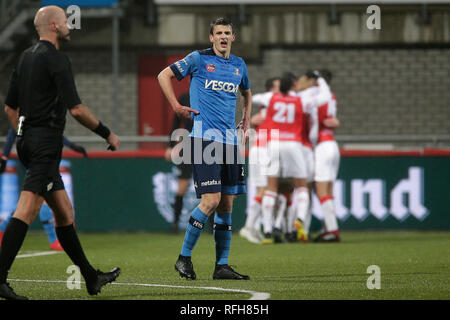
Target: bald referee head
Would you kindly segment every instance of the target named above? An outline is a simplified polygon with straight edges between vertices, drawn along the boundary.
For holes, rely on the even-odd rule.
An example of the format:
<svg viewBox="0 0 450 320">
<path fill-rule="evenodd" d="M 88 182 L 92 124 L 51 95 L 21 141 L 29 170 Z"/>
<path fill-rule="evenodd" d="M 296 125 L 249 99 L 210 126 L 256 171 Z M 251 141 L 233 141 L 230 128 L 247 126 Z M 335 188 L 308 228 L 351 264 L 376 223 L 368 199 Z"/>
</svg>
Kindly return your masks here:
<svg viewBox="0 0 450 320">
<path fill-rule="evenodd" d="M 46 40 L 54 44 L 58 50 L 62 42 L 70 41 L 70 30 L 67 24 L 67 16 L 64 10 L 57 6 L 46 6 L 39 9 L 35 16 L 34 23 L 36 29 L 41 40 Z"/>
</svg>

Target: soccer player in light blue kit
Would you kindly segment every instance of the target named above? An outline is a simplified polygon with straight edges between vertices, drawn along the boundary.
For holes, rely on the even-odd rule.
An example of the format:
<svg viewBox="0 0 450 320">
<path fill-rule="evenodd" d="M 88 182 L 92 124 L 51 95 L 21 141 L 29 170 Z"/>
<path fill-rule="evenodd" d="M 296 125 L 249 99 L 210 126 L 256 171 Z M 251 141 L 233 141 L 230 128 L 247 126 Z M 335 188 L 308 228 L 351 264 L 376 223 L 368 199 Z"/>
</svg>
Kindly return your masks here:
<svg viewBox="0 0 450 320">
<path fill-rule="evenodd" d="M 243 59 L 230 53 L 232 42 L 236 39 L 232 24 L 220 17 L 210 25 L 210 37 L 212 48 L 196 51 L 166 68 L 159 74 L 158 79 L 162 90 L 177 115 L 181 117 L 193 117 L 194 123 L 190 137 L 194 184 L 196 188 L 197 197 L 201 199 L 200 204 L 192 211 L 181 251 L 175 266 L 181 277 L 196 279 L 191 258 L 195 245 L 209 216 L 215 212 L 213 225 L 216 253 L 216 262 L 212 279 L 230 279 L 249 280 L 249 276 L 239 274 L 228 265 L 228 260 L 231 241 L 231 216 L 234 198 L 239 194 L 246 193 L 243 164 L 238 163 L 237 133 L 235 122 L 235 114 L 238 91 L 244 96 L 243 117 L 237 128 L 247 133 L 251 111 L 251 92 L 246 65 Z M 190 75 L 190 108 L 180 105 L 176 98 L 171 80 L 174 77 L 180 80 Z M 203 157 L 206 151 L 215 149 L 213 164 Z M 232 160 L 228 157 L 232 154 Z"/>
</svg>

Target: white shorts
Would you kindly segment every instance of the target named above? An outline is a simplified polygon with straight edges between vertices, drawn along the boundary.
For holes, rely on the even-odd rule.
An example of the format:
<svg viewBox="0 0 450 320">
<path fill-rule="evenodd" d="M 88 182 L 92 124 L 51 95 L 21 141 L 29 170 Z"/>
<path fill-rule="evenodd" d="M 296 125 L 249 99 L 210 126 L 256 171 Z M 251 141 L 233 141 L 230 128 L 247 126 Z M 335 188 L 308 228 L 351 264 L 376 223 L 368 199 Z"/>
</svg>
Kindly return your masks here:
<svg viewBox="0 0 450 320">
<path fill-rule="evenodd" d="M 303 157 L 305 162 L 306 172 L 306 178 L 308 182 L 313 182 L 314 180 L 314 165 L 315 167 L 314 158 L 314 153 L 312 149 L 312 148 L 307 147 L 304 145 L 302 145 Z"/>
<path fill-rule="evenodd" d="M 314 151 L 315 165 L 315 175 L 314 180 L 321 182 L 331 181 L 335 181 L 337 177 L 340 159 L 340 155 L 338 146 L 336 141 L 332 140 L 319 143 L 316 147 Z"/>
<path fill-rule="evenodd" d="M 307 175 L 306 172 L 306 168 L 303 154 L 302 145 L 300 142 L 292 141 L 277 141 L 275 142 L 269 142 L 268 147 L 268 151 L 270 162 L 267 171 L 267 176 L 286 178 L 301 178 L 305 179 Z"/>
<path fill-rule="evenodd" d="M 256 187 L 267 187 L 267 181 L 266 168 L 269 161 L 267 153 L 267 148 L 258 146 L 251 146 L 249 152 L 249 180 L 252 185 Z"/>
</svg>

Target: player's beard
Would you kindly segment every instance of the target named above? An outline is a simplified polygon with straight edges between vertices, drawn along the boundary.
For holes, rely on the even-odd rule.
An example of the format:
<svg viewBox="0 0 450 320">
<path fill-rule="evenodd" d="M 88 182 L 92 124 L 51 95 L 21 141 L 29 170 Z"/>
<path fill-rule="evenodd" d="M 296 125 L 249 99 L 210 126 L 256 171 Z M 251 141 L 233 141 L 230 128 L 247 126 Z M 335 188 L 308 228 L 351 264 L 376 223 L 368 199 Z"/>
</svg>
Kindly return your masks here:
<svg viewBox="0 0 450 320">
<path fill-rule="evenodd" d="M 62 44 L 70 41 L 71 40 L 70 37 L 70 31 L 67 32 L 69 33 L 64 34 L 59 30 L 57 31 L 58 37 L 58 39 L 57 37 L 59 43 Z"/>
</svg>

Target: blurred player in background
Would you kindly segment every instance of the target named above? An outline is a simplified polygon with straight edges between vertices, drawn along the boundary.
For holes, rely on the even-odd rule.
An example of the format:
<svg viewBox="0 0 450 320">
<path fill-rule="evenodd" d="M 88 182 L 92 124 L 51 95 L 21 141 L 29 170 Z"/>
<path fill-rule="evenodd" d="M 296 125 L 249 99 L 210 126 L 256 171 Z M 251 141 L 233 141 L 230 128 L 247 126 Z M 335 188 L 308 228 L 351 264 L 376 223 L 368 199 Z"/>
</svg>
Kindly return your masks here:
<svg viewBox="0 0 450 320">
<path fill-rule="evenodd" d="M 280 93 L 273 94 L 268 106 L 265 120 L 263 126 L 271 131 L 268 134 L 269 140 L 267 148 L 270 161 L 267 171 L 268 176 L 267 181 L 267 186 L 264 192 L 262 203 L 264 237 L 263 244 L 269 244 L 273 243 L 272 233 L 273 229 L 273 213 L 276 203 L 278 195 L 279 179 L 284 178 L 292 179 L 296 193 L 301 192 L 306 186 L 306 173 L 301 146 L 303 125 L 303 117 L 302 102 L 296 95 L 297 82 L 298 78 L 294 74 L 287 72 L 281 77 L 280 86 Z"/>
<path fill-rule="evenodd" d="M 252 243 L 260 244 L 263 239 L 260 223 L 262 198 L 264 194 L 264 190 L 267 184 L 267 177 L 264 169 L 267 165 L 267 139 L 259 139 L 259 127 L 264 120 L 268 105 L 273 93 L 278 93 L 280 85 L 280 77 L 275 77 L 267 80 L 265 84 L 266 92 L 253 95 L 252 100 L 253 105 L 260 105 L 260 109 L 251 119 L 251 125 L 255 127 L 256 135 L 250 148 L 249 153 L 249 186 L 256 187 L 256 194 L 250 201 L 248 208 L 246 221 L 244 226 L 238 233 Z"/>
<path fill-rule="evenodd" d="M 57 238 L 54 223 L 54 219 L 53 214 L 49 206 L 44 202 L 40 210 L 39 215 L 40 220 L 49 240 L 50 244 L 50 249 L 57 251 L 62 251 L 63 249 L 60 244 L 59 240 Z M 12 127 L 8 131 L 7 139 L 0 158 L 0 175 L 4 172 L 12 147 L 16 138 L 16 133 Z M 84 157 L 88 156 L 85 148 L 71 141 L 64 136 L 63 141 L 64 146 L 68 147 L 77 152 L 81 153 Z M 1 245 L 3 234 L 10 219 L 14 211 L 11 211 L 8 217 L 4 219 L 0 219 L 0 245 Z"/>
<path fill-rule="evenodd" d="M 302 242 L 308 242 L 308 233 L 311 220 L 311 212 L 310 208 L 311 200 L 312 176 L 315 169 L 313 165 L 312 144 L 311 133 L 314 129 L 314 113 L 317 108 L 331 99 L 332 94 L 326 81 L 320 75 L 318 71 L 307 71 L 306 74 L 299 79 L 297 90 L 300 90 L 297 94 L 301 100 L 304 116 L 302 120 L 304 130 L 302 133 L 302 146 L 301 146 L 305 169 L 307 184 L 297 189 L 294 197 L 296 218 L 294 221 L 294 225 L 297 230 L 297 239 Z M 289 222 L 293 219 L 291 211 Z"/>
<path fill-rule="evenodd" d="M 196 279 L 191 258 L 193 250 L 209 216 L 215 212 L 214 221 L 214 234 L 216 253 L 216 261 L 212 279 L 226 279 L 249 280 L 249 276 L 239 274 L 228 265 L 228 260 L 231 242 L 231 216 L 234 198 L 239 194 L 246 193 L 244 167 L 238 161 L 239 152 L 237 144 L 238 137 L 236 130 L 235 118 L 237 95 L 239 90 L 244 97 L 243 118 L 238 126 L 245 134 L 249 128 L 252 100 L 246 64 L 243 59 L 230 53 L 232 42 L 236 39 L 232 24 L 223 18 L 219 18 L 211 24 L 209 38 L 213 48 L 193 52 L 181 60 L 164 69 L 157 77 L 163 92 L 176 113 L 183 117 L 195 116 L 191 135 L 193 174 L 197 195 L 201 200 L 200 204 L 193 210 L 187 227 L 182 249 L 175 266 L 181 277 Z M 174 77 L 180 80 L 187 76 L 191 76 L 190 95 L 191 108 L 180 105 L 176 98 L 172 83 Z M 222 150 L 223 157 L 210 163 L 204 156 L 204 152 L 212 149 Z M 228 159 L 227 155 L 233 155 L 233 159 Z"/>
<path fill-rule="evenodd" d="M 172 226 L 172 233 L 178 233 L 180 216 L 181 216 L 183 205 L 183 199 L 190 185 L 192 176 L 192 164 L 180 163 L 182 164 L 177 165 L 177 169 L 178 187 L 173 207 L 174 211 L 174 220 Z M 176 129 L 183 128 L 191 133 L 193 123 L 192 119 L 186 118 L 181 118 L 175 113 L 172 126 L 172 131 L 173 133 Z M 165 156 L 170 163 L 172 160 L 172 156 L 171 156 L 173 149 L 177 144 L 172 138 L 166 151 Z M 180 104 L 184 106 L 190 106 L 190 102 L 189 93 L 184 93 L 178 99 Z M 182 158 L 182 150 L 177 154 Z"/>
<path fill-rule="evenodd" d="M 336 116 L 337 110 L 337 100 L 333 93 L 326 103 L 321 104 L 316 108 L 312 109 L 313 127 L 311 134 L 312 140 L 317 141 L 314 149 L 315 167 L 315 188 L 316 194 L 321 204 L 323 216 L 323 229 L 320 234 L 314 241 L 319 242 L 338 242 L 341 240 L 335 210 L 333 194 L 333 187 L 338 173 L 340 158 L 339 148 L 333 134 L 333 130 L 339 126 L 339 121 Z M 322 70 L 320 73 L 329 85 L 331 81 L 332 77 L 330 70 Z"/>
</svg>

